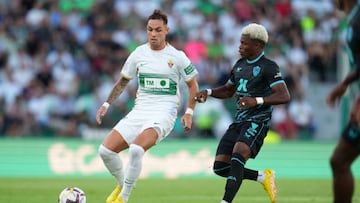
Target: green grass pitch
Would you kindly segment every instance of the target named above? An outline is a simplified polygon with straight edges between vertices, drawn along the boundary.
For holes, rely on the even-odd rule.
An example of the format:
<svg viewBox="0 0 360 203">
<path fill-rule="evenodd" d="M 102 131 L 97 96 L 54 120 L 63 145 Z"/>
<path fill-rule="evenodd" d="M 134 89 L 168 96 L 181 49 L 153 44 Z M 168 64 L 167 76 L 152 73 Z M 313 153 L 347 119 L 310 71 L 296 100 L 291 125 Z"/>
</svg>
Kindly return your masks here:
<svg viewBox="0 0 360 203">
<path fill-rule="evenodd" d="M 25 203 L 56 203 L 59 194 L 61 190 L 68 186 L 77 186 L 85 191 L 87 198 L 87 203 L 105 203 L 106 196 L 113 190 L 115 182 L 112 178 L 3 178 L 0 178 L 0 202 Z M 220 178 L 182 178 L 173 180 L 156 178 L 150 179 L 140 179 L 132 193 L 128 203 L 203 203 L 220 202 L 223 193 L 224 183 L 225 180 Z M 277 203 L 327 203 L 332 202 L 331 193 L 331 180 L 327 179 L 277 179 L 278 191 L 278 199 Z M 234 202 L 246 202 L 257 203 L 270 202 L 261 184 L 254 182 L 245 180 L 242 185 L 238 193 Z M 354 203 L 360 203 L 360 191 L 357 187 L 355 194 Z M 360 187 L 360 180 L 356 180 L 356 184 Z"/>
</svg>

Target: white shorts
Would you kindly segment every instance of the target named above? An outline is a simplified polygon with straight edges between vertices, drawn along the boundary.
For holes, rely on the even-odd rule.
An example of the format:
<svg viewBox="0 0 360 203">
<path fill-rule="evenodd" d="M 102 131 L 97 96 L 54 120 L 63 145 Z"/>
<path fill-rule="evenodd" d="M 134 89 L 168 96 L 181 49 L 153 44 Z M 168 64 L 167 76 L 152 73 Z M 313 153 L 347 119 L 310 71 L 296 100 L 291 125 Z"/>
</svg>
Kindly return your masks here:
<svg viewBox="0 0 360 203">
<path fill-rule="evenodd" d="M 122 119 L 115 125 L 113 129 L 120 133 L 129 146 L 132 143 L 138 135 L 146 129 L 153 128 L 157 132 L 158 136 L 156 143 L 160 142 L 162 140 L 169 135 L 173 128 L 177 117 L 166 112 L 148 112 L 132 110 Z"/>
</svg>

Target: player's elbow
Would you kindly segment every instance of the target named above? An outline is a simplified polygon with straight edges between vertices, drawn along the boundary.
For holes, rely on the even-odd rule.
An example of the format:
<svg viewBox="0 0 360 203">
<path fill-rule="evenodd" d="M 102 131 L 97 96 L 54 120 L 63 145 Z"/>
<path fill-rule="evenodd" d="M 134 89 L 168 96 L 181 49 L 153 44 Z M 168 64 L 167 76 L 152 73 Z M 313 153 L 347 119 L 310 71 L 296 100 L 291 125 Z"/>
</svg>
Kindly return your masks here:
<svg viewBox="0 0 360 203">
<path fill-rule="evenodd" d="M 275 98 L 276 98 L 272 103 L 273 105 L 286 104 L 290 101 L 291 98 L 289 94 L 277 94 Z"/>
<path fill-rule="evenodd" d="M 283 99 L 283 104 L 285 104 L 289 102 L 290 102 L 291 97 L 289 93 L 285 93 L 287 94 L 284 94 Z"/>
<path fill-rule="evenodd" d="M 277 95 L 279 96 L 277 97 L 279 101 L 278 105 L 279 104 L 285 104 L 289 102 L 290 102 L 291 98 L 290 94 L 288 90 L 288 89 L 283 87 L 283 88 L 280 89 L 280 92 L 279 90 Z"/>
</svg>

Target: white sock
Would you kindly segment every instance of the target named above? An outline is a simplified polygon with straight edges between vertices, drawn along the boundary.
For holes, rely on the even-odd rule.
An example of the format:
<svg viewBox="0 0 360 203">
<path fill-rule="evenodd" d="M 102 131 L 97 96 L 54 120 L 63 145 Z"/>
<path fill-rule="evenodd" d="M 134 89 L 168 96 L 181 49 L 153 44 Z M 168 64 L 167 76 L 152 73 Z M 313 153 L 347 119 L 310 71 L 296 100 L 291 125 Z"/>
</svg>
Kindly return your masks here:
<svg viewBox="0 0 360 203">
<path fill-rule="evenodd" d="M 131 192 L 140 174 L 142 167 L 142 160 L 144 153 L 144 149 L 140 146 L 135 144 L 131 144 L 129 148 L 129 162 L 127 167 L 126 168 L 125 173 L 125 177 L 124 186 L 120 194 L 121 197 L 127 202 Z"/>
<path fill-rule="evenodd" d="M 258 182 L 262 183 L 265 179 L 265 173 L 264 172 L 259 170 L 258 173 L 257 182 Z"/>
<path fill-rule="evenodd" d="M 124 178 L 123 164 L 122 161 L 118 155 L 118 153 L 111 151 L 101 144 L 98 150 L 99 152 L 99 154 L 102 159 L 104 164 L 110 173 L 117 179 L 118 185 L 123 186 Z"/>
<path fill-rule="evenodd" d="M 227 201 L 223 200 L 219 203 L 229 203 Z"/>
</svg>

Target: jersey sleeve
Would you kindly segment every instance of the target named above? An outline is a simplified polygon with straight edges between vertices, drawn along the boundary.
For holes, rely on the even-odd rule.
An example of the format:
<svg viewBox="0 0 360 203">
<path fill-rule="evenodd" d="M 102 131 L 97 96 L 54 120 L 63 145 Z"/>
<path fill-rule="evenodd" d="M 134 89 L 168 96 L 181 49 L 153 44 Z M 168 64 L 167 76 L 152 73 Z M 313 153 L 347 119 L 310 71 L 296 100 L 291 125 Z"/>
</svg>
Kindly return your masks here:
<svg viewBox="0 0 360 203">
<path fill-rule="evenodd" d="M 137 52 L 135 49 L 129 56 L 126 60 L 122 69 L 121 74 L 124 77 L 130 80 L 136 77 L 137 71 L 136 62 L 136 58 Z"/>
<path fill-rule="evenodd" d="M 180 51 L 179 52 L 178 62 L 179 66 L 179 71 L 181 76 L 185 81 L 189 81 L 190 80 L 198 74 L 198 71 L 197 71 L 195 66 L 194 65 L 190 60 L 185 54 L 184 52 Z"/>
<path fill-rule="evenodd" d="M 230 73 L 229 79 L 228 79 L 227 83 L 231 84 L 232 85 L 236 85 L 235 79 L 234 68 L 233 68 Z"/>
<path fill-rule="evenodd" d="M 240 59 L 238 60 L 237 60 L 235 64 L 234 64 L 230 73 L 229 79 L 228 79 L 227 83 L 228 83 L 235 86 L 236 85 L 236 81 L 234 71 L 236 70 L 234 70 L 240 62 L 242 60 Z"/>
<path fill-rule="evenodd" d="M 270 61 L 266 68 L 264 68 L 264 77 L 268 82 L 270 86 L 271 87 L 275 86 L 275 85 L 280 83 L 284 83 L 284 81 L 281 74 L 279 67 L 275 62 Z"/>
</svg>

